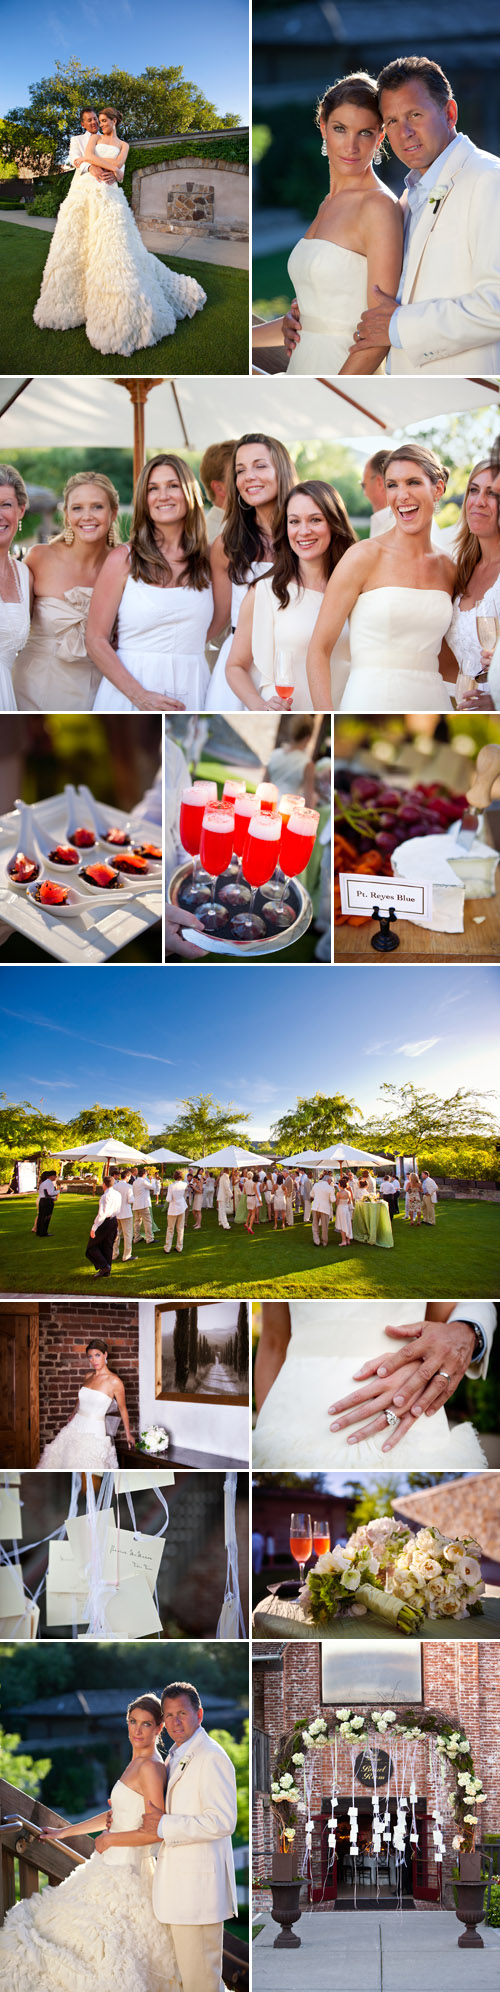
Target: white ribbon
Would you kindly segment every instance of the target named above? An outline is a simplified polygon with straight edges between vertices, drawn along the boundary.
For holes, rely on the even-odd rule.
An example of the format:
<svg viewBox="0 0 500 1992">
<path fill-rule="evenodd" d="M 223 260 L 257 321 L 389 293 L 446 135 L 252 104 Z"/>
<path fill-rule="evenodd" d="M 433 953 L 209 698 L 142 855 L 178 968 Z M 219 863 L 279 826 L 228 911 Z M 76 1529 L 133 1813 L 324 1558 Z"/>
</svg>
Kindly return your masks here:
<svg viewBox="0 0 500 1992">
<path fill-rule="evenodd" d="M 238 1553 L 236 1533 L 236 1506 L 237 1472 L 232 1472 L 225 1475 L 224 1489 L 225 1541 L 227 1556 L 226 1583 L 222 1608 L 217 1627 L 216 1638 L 222 1640 L 238 1637 L 246 1638 L 246 1633 L 240 1597 L 238 1567 Z"/>
</svg>

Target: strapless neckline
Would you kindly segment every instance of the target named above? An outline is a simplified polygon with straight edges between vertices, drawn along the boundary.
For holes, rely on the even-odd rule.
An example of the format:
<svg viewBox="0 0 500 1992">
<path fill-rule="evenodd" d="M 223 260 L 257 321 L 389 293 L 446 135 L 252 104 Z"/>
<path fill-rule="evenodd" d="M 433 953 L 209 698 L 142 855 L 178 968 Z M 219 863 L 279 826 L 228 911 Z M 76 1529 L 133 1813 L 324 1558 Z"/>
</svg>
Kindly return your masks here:
<svg viewBox="0 0 500 1992">
<path fill-rule="evenodd" d="M 297 240 L 311 246 L 327 247 L 333 249 L 337 254 L 344 254 L 355 259 L 360 262 L 366 264 L 367 258 L 361 253 L 350 249 L 345 245 L 341 245 L 328 238 L 304 236 Z"/>
</svg>

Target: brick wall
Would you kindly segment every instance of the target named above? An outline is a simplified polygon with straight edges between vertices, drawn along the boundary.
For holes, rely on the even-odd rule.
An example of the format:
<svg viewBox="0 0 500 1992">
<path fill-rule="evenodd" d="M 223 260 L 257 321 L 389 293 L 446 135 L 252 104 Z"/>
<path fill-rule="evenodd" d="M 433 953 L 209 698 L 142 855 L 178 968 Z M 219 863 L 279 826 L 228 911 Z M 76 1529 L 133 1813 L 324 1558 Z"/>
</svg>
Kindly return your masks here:
<svg viewBox="0 0 500 1992">
<path fill-rule="evenodd" d="M 488 1795 L 488 1803 L 481 1809 L 483 1831 L 500 1831 L 500 1641 L 455 1641 L 423 1642 L 423 1709 L 437 1708 L 462 1725 L 471 1743 L 474 1761 Z M 328 1720 L 332 1714 L 331 1706 L 320 1706 L 320 1641 L 285 1644 L 279 1671 L 258 1660 L 258 1643 L 254 1642 L 255 1722 L 270 1735 L 272 1760 L 282 1735 L 291 1729 L 296 1718 L 324 1714 Z M 254 1805 L 254 1835 L 253 1872 L 263 1877 L 269 1870 L 269 1853 L 277 1838 L 266 1794 L 256 1794 Z M 321 1800 L 331 1789 L 330 1751 L 316 1752 L 311 1808 L 315 1817 L 321 1812 Z M 430 1799 L 433 1789 L 430 1776 L 428 1746 L 422 1743 L 417 1752 L 415 1775 L 419 1796 Z M 346 1744 L 338 1742 L 338 1790 L 350 1794 L 352 1778 L 351 1759 Z M 300 1865 L 303 1849 L 303 1829 L 298 1819 L 296 1844 Z M 366 1798 L 366 1789 L 355 1780 L 355 1796 Z"/>
<path fill-rule="evenodd" d="M 39 1303 L 39 1344 L 40 1448 L 49 1442 L 75 1412 L 79 1386 L 83 1383 L 86 1367 L 85 1348 L 93 1334 L 107 1341 L 109 1365 L 123 1380 L 132 1430 L 137 1433 L 139 1420 L 139 1316 L 137 1303 L 106 1303 L 105 1309 L 97 1303 L 65 1302 Z"/>
</svg>

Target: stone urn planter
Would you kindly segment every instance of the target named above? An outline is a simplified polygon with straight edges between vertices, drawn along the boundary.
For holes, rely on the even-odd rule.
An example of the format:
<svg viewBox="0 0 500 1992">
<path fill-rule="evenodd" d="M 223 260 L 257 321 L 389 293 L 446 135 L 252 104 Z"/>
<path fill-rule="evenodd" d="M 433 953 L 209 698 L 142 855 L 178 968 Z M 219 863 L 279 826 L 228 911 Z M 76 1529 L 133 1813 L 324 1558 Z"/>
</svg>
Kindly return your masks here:
<svg viewBox="0 0 500 1992">
<path fill-rule="evenodd" d="M 280 1930 L 274 1942 L 274 1948 L 296 1948 L 301 1946 L 301 1939 L 294 1931 L 292 1926 L 301 1918 L 300 1895 L 302 1884 L 301 1878 L 293 1875 L 293 1851 L 287 1852 L 274 1852 L 272 1858 L 272 1875 L 270 1884 L 272 1896 L 272 1919 L 281 1925 Z"/>
<path fill-rule="evenodd" d="M 481 1853 L 477 1852 L 461 1853 L 459 1860 L 458 1898 L 456 1914 L 459 1920 L 467 1926 L 458 1940 L 458 1947 L 469 1948 L 484 1948 L 483 1940 L 475 1925 L 484 1919 L 484 1882 L 481 1877 Z"/>
</svg>

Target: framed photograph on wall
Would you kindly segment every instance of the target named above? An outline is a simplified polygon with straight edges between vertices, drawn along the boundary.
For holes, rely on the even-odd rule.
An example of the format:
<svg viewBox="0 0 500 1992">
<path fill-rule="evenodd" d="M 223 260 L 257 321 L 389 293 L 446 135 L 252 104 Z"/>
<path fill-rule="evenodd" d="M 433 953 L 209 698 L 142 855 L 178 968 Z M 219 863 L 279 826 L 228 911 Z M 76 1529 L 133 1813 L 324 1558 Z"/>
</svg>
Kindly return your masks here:
<svg viewBox="0 0 500 1992">
<path fill-rule="evenodd" d="M 249 1312 L 247 1303 L 235 1301 L 202 1301 L 196 1304 L 163 1302 L 155 1307 L 155 1394 L 158 1401 L 178 1400 L 190 1402 L 247 1406 L 249 1401 Z"/>
</svg>

